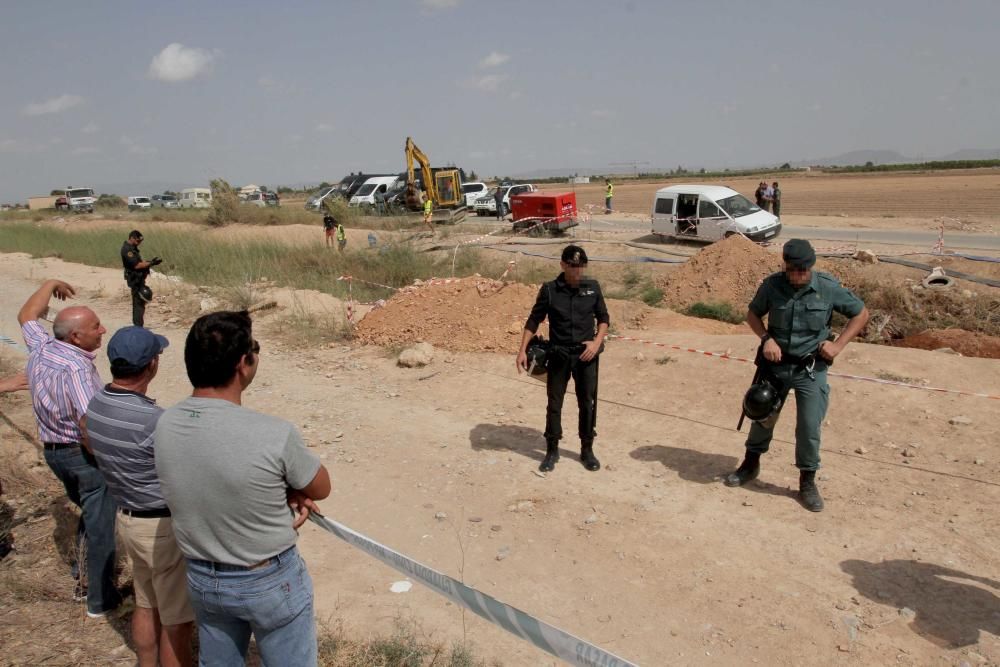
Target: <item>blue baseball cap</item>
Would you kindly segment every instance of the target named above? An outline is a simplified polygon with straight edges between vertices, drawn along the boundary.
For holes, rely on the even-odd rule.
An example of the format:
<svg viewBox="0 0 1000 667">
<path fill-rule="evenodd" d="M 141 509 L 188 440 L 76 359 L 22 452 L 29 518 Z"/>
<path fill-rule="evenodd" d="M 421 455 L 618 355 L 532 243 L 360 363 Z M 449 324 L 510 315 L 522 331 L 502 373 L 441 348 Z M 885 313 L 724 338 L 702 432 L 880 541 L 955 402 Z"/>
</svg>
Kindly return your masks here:
<svg viewBox="0 0 1000 667">
<path fill-rule="evenodd" d="M 136 326 L 130 326 L 118 329 L 107 344 L 107 354 L 111 363 L 112 371 L 135 372 L 142 370 L 169 345 L 168 339 L 145 328 Z"/>
</svg>

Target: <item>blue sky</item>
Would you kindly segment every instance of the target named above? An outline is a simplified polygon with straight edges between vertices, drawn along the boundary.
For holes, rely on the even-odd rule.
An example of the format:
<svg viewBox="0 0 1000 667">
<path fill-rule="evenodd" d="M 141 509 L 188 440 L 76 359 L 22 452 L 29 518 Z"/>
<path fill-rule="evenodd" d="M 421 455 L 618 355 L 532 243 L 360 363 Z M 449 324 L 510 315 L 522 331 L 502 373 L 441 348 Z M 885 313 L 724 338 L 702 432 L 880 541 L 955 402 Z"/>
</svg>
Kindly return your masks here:
<svg viewBox="0 0 1000 667">
<path fill-rule="evenodd" d="M 404 140 L 410 134 L 435 163 L 452 162 L 487 176 L 554 168 L 612 168 L 611 163 L 641 161 L 656 166 L 719 167 L 782 163 L 867 148 L 885 148 L 928 159 L 962 148 L 1000 148 L 1000 77 L 995 54 L 1000 4 L 992 0 L 831 2 L 553 1 L 410 0 L 324 3 L 48 2 L 5 2 L 0 63 L 0 201 L 11 201 L 69 184 L 162 183 L 201 185 L 220 175 L 232 182 L 273 185 L 337 180 L 349 170 L 402 171 Z"/>
</svg>

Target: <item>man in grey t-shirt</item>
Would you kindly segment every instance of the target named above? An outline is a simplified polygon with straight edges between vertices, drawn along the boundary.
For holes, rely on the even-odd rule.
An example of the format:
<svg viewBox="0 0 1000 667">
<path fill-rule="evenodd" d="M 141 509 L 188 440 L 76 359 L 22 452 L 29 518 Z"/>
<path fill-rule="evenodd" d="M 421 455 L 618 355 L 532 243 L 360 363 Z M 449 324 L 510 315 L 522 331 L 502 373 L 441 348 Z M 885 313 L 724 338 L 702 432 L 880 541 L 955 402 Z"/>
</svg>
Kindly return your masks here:
<svg viewBox="0 0 1000 667">
<path fill-rule="evenodd" d="M 192 396 L 164 412 L 154 433 L 157 444 L 156 469 L 171 513 L 177 541 L 188 561 L 188 586 L 198 625 L 202 664 L 243 664 L 252 633 L 265 664 L 316 665 L 317 650 L 311 579 L 295 547 L 297 526 L 305 519 L 312 502 L 330 495 L 330 476 L 315 454 L 307 450 L 296 428 L 289 422 L 244 408 L 240 399 L 257 372 L 260 348 L 252 336 L 252 322 L 245 312 L 213 312 L 195 321 L 185 345 L 185 365 L 194 389 Z M 299 511 L 294 525 L 288 507 Z"/>
</svg>

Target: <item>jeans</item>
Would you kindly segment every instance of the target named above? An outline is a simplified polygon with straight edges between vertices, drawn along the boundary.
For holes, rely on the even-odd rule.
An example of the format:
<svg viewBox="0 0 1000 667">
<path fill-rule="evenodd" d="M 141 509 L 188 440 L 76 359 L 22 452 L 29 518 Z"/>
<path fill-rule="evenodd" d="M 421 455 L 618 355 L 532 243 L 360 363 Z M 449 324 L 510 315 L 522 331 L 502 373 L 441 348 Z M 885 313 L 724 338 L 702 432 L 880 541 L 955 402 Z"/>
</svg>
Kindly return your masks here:
<svg viewBox="0 0 1000 667">
<path fill-rule="evenodd" d="M 817 362 L 812 379 L 804 369 L 788 365 L 779 365 L 773 368 L 773 374 L 783 385 L 780 392 L 784 407 L 789 391 L 794 389 L 796 403 L 795 462 L 798 469 L 805 471 L 814 471 L 820 468 L 820 443 L 822 422 L 825 417 L 829 402 L 829 386 L 827 382 L 827 367 L 823 362 Z M 745 446 L 747 451 L 762 454 L 768 451 L 777 419 L 773 419 L 767 426 L 753 421 Z"/>
<path fill-rule="evenodd" d="M 200 647 L 199 665 L 205 667 L 239 665 L 244 664 L 251 634 L 255 636 L 258 650 L 265 667 L 311 667 L 317 665 L 317 640 L 314 613 L 312 583 L 304 562 L 294 546 L 272 559 L 270 564 L 253 570 L 218 565 L 205 561 L 188 559 L 188 588 L 198 627 Z"/>
<path fill-rule="evenodd" d="M 595 436 L 599 355 L 588 362 L 580 361 L 579 356 L 583 350 L 582 344 L 571 347 L 552 346 L 548 355 L 546 383 L 547 395 L 546 426 L 544 436 L 547 441 L 560 440 L 562 436 L 561 414 L 565 395 L 570 377 L 573 377 L 579 412 L 578 433 L 582 442 L 592 442 Z"/>
<path fill-rule="evenodd" d="M 63 485 L 70 500 L 81 509 L 81 518 L 77 527 L 77 547 L 86 540 L 88 585 L 87 596 L 88 612 L 99 613 L 113 610 L 121 604 L 121 597 L 115 585 L 115 524 L 116 506 L 93 457 L 79 446 L 72 445 L 56 449 L 46 448 L 44 453 L 47 464 Z"/>
<path fill-rule="evenodd" d="M 606 197 L 605 200 L 605 209 L 608 214 L 612 211 L 612 198 L 610 197 Z"/>
</svg>

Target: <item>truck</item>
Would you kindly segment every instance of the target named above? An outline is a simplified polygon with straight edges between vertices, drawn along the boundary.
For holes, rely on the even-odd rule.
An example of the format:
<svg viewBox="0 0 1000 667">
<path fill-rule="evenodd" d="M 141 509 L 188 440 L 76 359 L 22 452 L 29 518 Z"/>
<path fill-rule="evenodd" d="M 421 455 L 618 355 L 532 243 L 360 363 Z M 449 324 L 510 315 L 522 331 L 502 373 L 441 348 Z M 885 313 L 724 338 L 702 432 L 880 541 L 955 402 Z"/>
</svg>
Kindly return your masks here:
<svg viewBox="0 0 1000 667">
<path fill-rule="evenodd" d="M 57 195 L 54 205 L 57 210 L 63 211 L 84 212 L 93 213 L 96 200 L 93 189 L 84 187 L 69 187 L 64 190 L 62 195 Z"/>
<path fill-rule="evenodd" d="M 578 225 L 578 212 L 575 191 L 534 191 L 515 194 L 510 197 L 510 204 L 514 232 L 527 231 L 530 235 L 539 236 L 544 234 L 561 235 L 567 230 Z"/>
</svg>

